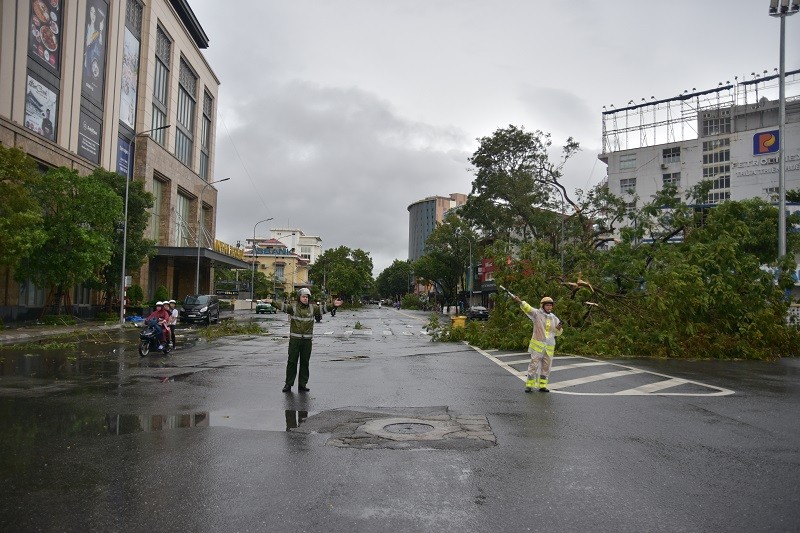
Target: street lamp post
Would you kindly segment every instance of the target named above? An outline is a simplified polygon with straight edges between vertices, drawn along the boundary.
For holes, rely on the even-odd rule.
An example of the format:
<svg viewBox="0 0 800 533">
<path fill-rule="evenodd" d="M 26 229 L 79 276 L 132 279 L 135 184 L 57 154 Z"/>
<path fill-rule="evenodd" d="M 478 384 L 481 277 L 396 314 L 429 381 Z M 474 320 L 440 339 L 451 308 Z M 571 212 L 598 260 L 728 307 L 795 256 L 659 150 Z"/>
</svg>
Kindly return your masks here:
<svg viewBox="0 0 800 533">
<path fill-rule="evenodd" d="M 800 0 L 791 0 L 791 7 L 790 0 L 770 0 L 769 15 L 780 18 L 780 56 L 779 79 L 779 140 L 777 154 L 778 166 L 779 212 L 779 226 L 778 255 L 781 259 L 786 253 L 785 167 L 783 154 L 785 143 L 784 133 L 785 115 L 785 33 L 786 17 L 800 11 Z"/>
<path fill-rule="evenodd" d="M 257 225 L 261 223 L 266 222 L 273 220 L 273 217 L 262 220 L 258 222 L 254 225 L 253 234 L 252 252 L 253 262 L 251 272 L 251 290 L 250 299 L 251 309 L 252 311 L 254 296 L 254 279 L 256 260 L 256 245 L 255 241 L 256 237 L 256 229 Z"/>
<path fill-rule="evenodd" d="M 204 191 L 208 186 L 229 180 L 231 178 L 224 178 L 222 179 L 205 183 L 199 196 L 198 207 L 197 243 L 197 254 L 196 271 L 195 294 L 199 294 L 200 257 L 200 252 L 202 240 L 202 199 Z"/>
<path fill-rule="evenodd" d="M 127 236 L 128 214 L 129 190 L 129 183 L 133 176 L 133 165 L 131 161 L 131 155 L 129 149 L 128 157 L 129 163 L 128 167 L 129 176 L 125 176 L 124 214 L 122 254 L 121 273 L 120 298 L 120 324 L 124 326 L 125 318 L 125 300 L 126 262 Z M 169 128 L 172 125 L 165 125 L 135 134 L 134 138 L 146 135 L 154 131 L 158 131 Z"/>
</svg>

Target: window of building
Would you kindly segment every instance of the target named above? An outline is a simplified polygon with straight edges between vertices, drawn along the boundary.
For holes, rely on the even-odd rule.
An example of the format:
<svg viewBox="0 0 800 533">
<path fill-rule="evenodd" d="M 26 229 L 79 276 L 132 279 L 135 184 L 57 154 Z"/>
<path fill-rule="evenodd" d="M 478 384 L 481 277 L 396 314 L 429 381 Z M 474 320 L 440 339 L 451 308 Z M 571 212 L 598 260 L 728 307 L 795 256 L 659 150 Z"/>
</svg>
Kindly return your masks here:
<svg viewBox="0 0 800 533">
<path fill-rule="evenodd" d="M 163 195 L 163 183 L 157 179 L 153 179 L 153 189 L 152 191 L 154 198 L 153 208 L 151 210 L 150 222 L 151 230 L 151 237 L 156 243 L 160 243 L 160 237 L 161 233 L 160 228 L 161 206 Z"/>
<path fill-rule="evenodd" d="M 631 169 L 636 169 L 636 154 L 624 154 L 620 156 L 619 170 Z"/>
<path fill-rule="evenodd" d="M 636 210 L 636 200 L 632 200 L 634 201 L 626 202 L 625 206 L 628 213 L 630 213 Z"/>
<path fill-rule="evenodd" d="M 712 179 L 716 177 L 723 176 L 730 176 L 730 164 L 726 165 L 714 165 L 708 166 L 703 168 L 703 179 Z"/>
<path fill-rule="evenodd" d="M 204 92 L 203 111 L 201 130 L 200 176 L 208 182 L 208 176 L 210 155 L 211 126 L 212 127 L 213 100 L 211 96 L 208 92 Z"/>
<path fill-rule="evenodd" d="M 662 152 L 663 164 L 680 163 L 681 153 L 681 147 L 664 148 Z"/>
<path fill-rule="evenodd" d="M 680 171 L 676 173 L 667 173 L 662 175 L 662 181 L 664 186 L 672 184 L 673 185 L 680 186 L 681 175 Z"/>
<path fill-rule="evenodd" d="M 311 260 L 312 247 L 310 246 L 302 246 L 300 247 L 301 251 L 301 257 L 307 260 Z"/>
<path fill-rule="evenodd" d="M 730 161 L 730 149 L 723 149 L 725 150 L 720 150 L 709 153 L 703 153 L 703 165 L 713 164 Z"/>
<path fill-rule="evenodd" d="M 636 178 L 628 178 L 620 180 L 620 188 L 622 193 L 630 193 L 631 191 L 635 191 L 636 187 Z"/>
<path fill-rule="evenodd" d="M 179 71 L 179 83 L 177 107 L 177 125 L 175 145 L 175 157 L 191 169 L 193 161 L 195 114 L 197 87 L 197 76 L 185 60 L 181 57 Z"/>
<path fill-rule="evenodd" d="M 190 198 L 183 194 L 179 193 L 177 197 L 176 213 L 177 219 L 175 240 L 176 246 L 180 246 L 184 247 L 189 246 L 190 242 L 195 245 L 200 241 L 198 240 L 190 241 L 190 235 L 189 231 L 190 225 L 190 210 L 191 202 Z"/>
<path fill-rule="evenodd" d="M 714 151 L 725 148 L 730 146 L 730 138 L 722 138 L 703 142 L 703 152 L 706 153 Z"/>
<path fill-rule="evenodd" d="M 730 176 L 723 175 L 712 180 L 712 189 L 726 189 L 730 188 Z"/>
<path fill-rule="evenodd" d="M 714 192 L 709 192 L 708 197 L 708 203 L 718 203 L 730 199 L 730 191 L 712 191 Z"/>
<path fill-rule="evenodd" d="M 732 122 L 730 117 L 721 117 L 717 118 L 704 118 L 702 122 L 702 136 L 708 136 L 724 134 L 730 134 L 732 131 Z"/>
<path fill-rule="evenodd" d="M 283 281 L 284 277 L 284 270 L 285 266 L 282 264 L 276 264 L 275 267 L 275 274 L 276 280 L 281 281 Z"/>
<path fill-rule="evenodd" d="M 40 307 L 44 305 L 45 299 L 45 290 L 39 288 L 30 281 L 27 281 L 19 284 L 19 296 L 18 301 L 20 306 L 35 307 Z"/>
<path fill-rule="evenodd" d="M 155 70 L 153 88 L 153 98 L 152 121 L 151 126 L 155 131 L 151 131 L 151 138 L 163 146 L 165 145 L 166 136 L 165 129 L 155 130 L 156 128 L 163 128 L 167 123 L 167 111 L 168 93 L 171 50 L 171 41 L 159 25 L 156 32 Z"/>
</svg>

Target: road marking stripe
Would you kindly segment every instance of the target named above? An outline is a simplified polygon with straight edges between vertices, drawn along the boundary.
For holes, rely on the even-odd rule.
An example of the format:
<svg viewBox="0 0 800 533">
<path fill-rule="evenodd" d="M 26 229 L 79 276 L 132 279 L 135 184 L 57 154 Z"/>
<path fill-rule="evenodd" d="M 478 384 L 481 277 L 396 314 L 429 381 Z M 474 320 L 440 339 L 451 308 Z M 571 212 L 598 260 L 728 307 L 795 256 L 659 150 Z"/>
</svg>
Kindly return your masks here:
<svg viewBox="0 0 800 533">
<path fill-rule="evenodd" d="M 598 361 L 594 361 L 590 362 L 559 365 L 555 365 L 551 368 L 551 372 L 553 371 L 560 370 L 577 368 L 595 366 L 599 366 L 609 364 L 609 363 Z"/>
<path fill-rule="evenodd" d="M 681 385 L 688 383 L 688 381 L 680 378 L 674 378 L 648 384 L 638 387 L 617 392 L 616 395 L 629 395 L 648 394 L 657 391 Z"/>
<path fill-rule="evenodd" d="M 637 374 L 645 372 L 644 370 L 632 369 L 627 369 L 620 371 L 603 373 L 570 380 L 551 383 L 547 386 L 552 390 L 555 390 L 572 386 L 609 379 Z"/>
</svg>

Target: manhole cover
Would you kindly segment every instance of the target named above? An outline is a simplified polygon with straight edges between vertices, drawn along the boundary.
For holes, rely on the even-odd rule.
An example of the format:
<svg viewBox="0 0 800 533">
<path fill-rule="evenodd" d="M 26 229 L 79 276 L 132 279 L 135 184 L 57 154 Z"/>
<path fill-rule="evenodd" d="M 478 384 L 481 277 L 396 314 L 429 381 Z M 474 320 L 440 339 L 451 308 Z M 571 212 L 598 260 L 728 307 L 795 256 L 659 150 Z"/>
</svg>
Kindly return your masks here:
<svg viewBox="0 0 800 533">
<path fill-rule="evenodd" d="M 402 434 L 421 434 L 426 433 L 434 429 L 433 425 L 421 423 L 396 423 L 394 424 L 390 424 L 383 427 L 384 430 L 391 433 Z"/>
</svg>

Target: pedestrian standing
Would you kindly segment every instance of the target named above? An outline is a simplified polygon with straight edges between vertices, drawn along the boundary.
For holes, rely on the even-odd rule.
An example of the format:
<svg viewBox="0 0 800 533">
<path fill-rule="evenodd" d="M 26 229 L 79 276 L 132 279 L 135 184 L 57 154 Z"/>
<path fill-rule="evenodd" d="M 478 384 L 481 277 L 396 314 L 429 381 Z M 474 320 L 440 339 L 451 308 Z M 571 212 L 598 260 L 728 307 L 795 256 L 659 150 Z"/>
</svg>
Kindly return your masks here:
<svg viewBox="0 0 800 533">
<path fill-rule="evenodd" d="M 537 388 L 541 392 L 549 392 L 547 385 L 556 343 L 555 337 L 560 335 L 564 330 L 561 321 L 552 313 L 554 302 L 552 298 L 548 296 L 543 297 L 540 302 L 540 308 L 536 309 L 515 295 L 511 296 L 519 304 L 521 309 L 533 323 L 533 330 L 532 337 L 529 343 L 528 351 L 531 355 L 531 360 L 528 368 L 525 389 L 526 394 Z"/>
<path fill-rule="evenodd" d="M 319 307 L 309 302 L 310 296 L 310 290 L 302 287 L 298 292 L 298 300 L 294 303 L 276 302 L 274 306 L 290 315 L 290 334 L 285 384 L 282 390 L 284 392 L 290 392 L 297 375 L 298 379 L 298 390 L 303 393 L 310 390 L 307 386 L 310 375 L 309 367 L 312 345 L 314 322 L 317 317 L 321 318 L 321 311 Z M 267 299 L 267 303 L 271 303 L 272 299 Z M 298 361 L 299 363 L 299 377 L 298 374 Z"/>
<path fill-rule="evenodd" d="M 170 317 L 169 324 L 171 340 L 173 350 L 175 347 L 175 332 L 178 321 L 179 316 L 179 312 L 176 306 L 176 300 L 172 299 L 173 300 L 169 300 L 169 307 Z"/>
</svg>

